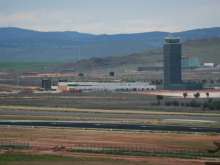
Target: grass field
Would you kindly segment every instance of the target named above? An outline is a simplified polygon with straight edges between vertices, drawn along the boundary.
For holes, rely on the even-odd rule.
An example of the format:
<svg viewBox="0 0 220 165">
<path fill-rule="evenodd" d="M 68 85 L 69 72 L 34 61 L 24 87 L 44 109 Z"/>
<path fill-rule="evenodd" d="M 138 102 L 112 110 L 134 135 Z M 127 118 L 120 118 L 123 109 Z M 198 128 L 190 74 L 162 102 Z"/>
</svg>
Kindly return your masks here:
<svg viewBox="0 0 220 165">
<path fill-rule="evenodd" d="M 108 164 L 106 165 L 115 164 L 119 165 L 128 164 L 126 165 L 134 164 L 138 165 L 142 163 L 123 160 L 106 159 L 98 158 L 93 158 L 77 157 L 69 156 L 49 155 L 40 155 L 22 154 L 4 153 L 5 154 L 0 154 L 0 164 L 3 165 L 7 165 L 11 163 L 13 164 L 15 163 L 20 165 L 20 164 L 24 165 L 22 164 L 51 164 L 75 164 L 73 165 L 82 164 L 88 164 L 93 165 L 100 164 Z"/>
</svg>

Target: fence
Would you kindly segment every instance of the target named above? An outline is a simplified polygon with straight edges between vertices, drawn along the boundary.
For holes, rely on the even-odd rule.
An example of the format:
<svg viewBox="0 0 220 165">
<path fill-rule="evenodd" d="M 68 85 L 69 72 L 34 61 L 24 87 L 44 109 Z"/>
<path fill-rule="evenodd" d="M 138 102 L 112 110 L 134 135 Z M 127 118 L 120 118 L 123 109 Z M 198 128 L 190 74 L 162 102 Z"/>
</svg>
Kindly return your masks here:
<svg viewBox="0 0 220 165">
<path fill-rule="evenodd" d="M 178 156 L 182 156 L 205 157 L 219 157 L 220 159 L 220 151 L 211 150 L 201 149 L 188 148 L 172 147 L 153 146 L 135 145 L 130 145 L 126 144 L 126 145 L 116 144 L 112 144 L 92 143 L 73 143 L 70 148 L 73 150 L 86 151 L 104 151 L 108 152 L 109 151 L 116 152 L 120 152 L 126 154 L 126 153 L 135 154 L 155 154 L 159 156 L 161 155 L 161 156 L 165 155 L 169 156 L 169 155 L 174 157 Z"/>
<path fill-rule="evenodd" d="M 1 140 L 0 143 L 0 148 L 7 148 L 7 147 L 19 149 L 25 149 L 23 148 L 29 149 L 29 142 L 21 141 L 15 141 Z"/>
<path fill-rule="evenodd" d="M 213 157 L 220 158 L 220 153 L 219 149 L 210 150 L 202 149 L 188 148 L 172 147 L 154 146 L 140 145 L 122 144 L 92 143 L 73 143 L 69 146 L 62 147 L 66 149 L 66 150 L 70 150 L 82 152 L 110 153 L 115 154 L 124 154 L 124 155 L 128 154 L 147 155 L 155 156 L 186 157 Z M 31 146 L 29 146 L 29 142 L 21 141 L 15 141 L 1 140 L 0 143 L 0 148 L 6 148 L 8 147 L 18 149 L 31 149 Z M 34 146 L 42 150 L 47 149 L 52 149 L 55 147 L 43 146 Z"/>
</svg>

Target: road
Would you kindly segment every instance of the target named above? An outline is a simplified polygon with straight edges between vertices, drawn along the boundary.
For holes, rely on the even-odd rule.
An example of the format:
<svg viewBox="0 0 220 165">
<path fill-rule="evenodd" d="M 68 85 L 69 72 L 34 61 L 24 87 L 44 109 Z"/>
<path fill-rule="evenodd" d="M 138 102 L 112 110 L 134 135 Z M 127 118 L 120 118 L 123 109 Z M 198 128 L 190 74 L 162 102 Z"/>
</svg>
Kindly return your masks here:
<svg viewBox="0 0 220 165">
<path fill-rule="evenodd" d="M 6 110 L 0 109 L 0 114 L 3 115 L 20 115 L 39 116 L 62 116 L 73 117 L 77 117 L 78 115 L 82 117 L 94 117 L 113 118 L 123 118 L 142 119 L 160 119 L 158 118 L 169 120 L 190 120 L 204 122 L 218 122 L 220 121 L 220 117 L 201 116 L 188 116 L 182 115 L 184 116 L 176 115 L 156 115 L 138 114 L 119 114 L 101 113 L 88 113 L 78 112 L 80 113 L 74 112 L 64 112 L 46 111 L 31 111 L 13 110 Z"/>
<path fill-rule="evenodd" d="M 20 126 L 25 127 L 23 126 L 28 126 L 33 127 L 31 126 L 48 127 L 55 127 L 74 128 L 81 128 L 100 129 L 111 129 L 118 130 L 116 129 L 129 130 L 137 130 L 148 131 L 152 130 L 157 131 L 172 131 L 191 132 L 199 132 L 203 133 L 214 132 L 220 133 L 220 128 L 212 127 L 198 127 L 192 126 L 194 127 L 186 126 L 172 126 L 152 125 L 148 125 L 140 124 L 142 125 L 134 124 L 121 124 L 117 123 L 97 122 L 81 122 L 83 123 L 78 122 L 60 121 L 59 122 L 55 121 L 31 121 L 7 120 L 0 120 L 0 125 L 3 126 Z"/>
</svg>

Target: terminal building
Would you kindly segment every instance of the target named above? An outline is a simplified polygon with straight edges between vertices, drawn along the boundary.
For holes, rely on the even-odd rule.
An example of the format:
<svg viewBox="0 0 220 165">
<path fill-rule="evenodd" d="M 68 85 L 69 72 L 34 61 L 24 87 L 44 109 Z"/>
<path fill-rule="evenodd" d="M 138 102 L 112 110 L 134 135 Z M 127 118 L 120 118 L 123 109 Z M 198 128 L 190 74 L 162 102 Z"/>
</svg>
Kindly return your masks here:
<svg viewBox="0 0 220 165">
<path fill-rule="evenodd" d="M 141 91 L 156 90 L 156 85 L 149 85 L 149 83 L 139 82 L 130 82 L 122 83 L 104 82 L 58 82 L 58 88 L 60 91 L 73 90 L 93 91 Z"/>
<path fill-rule="evenodd" d="M 167 90 L 201 90 L 202 88 L 202 84 L 193 84 L 187 83 L 189 84 L 184 84 L 182 83 L 181 70 L 181 57 L 182 59 L 181 52 L 181 45 L 179 42 L 180 38 L 178 37 L 166 37 L 165 39 L 166 43 L 164 45 L 164 89 Z"/>
</svg>

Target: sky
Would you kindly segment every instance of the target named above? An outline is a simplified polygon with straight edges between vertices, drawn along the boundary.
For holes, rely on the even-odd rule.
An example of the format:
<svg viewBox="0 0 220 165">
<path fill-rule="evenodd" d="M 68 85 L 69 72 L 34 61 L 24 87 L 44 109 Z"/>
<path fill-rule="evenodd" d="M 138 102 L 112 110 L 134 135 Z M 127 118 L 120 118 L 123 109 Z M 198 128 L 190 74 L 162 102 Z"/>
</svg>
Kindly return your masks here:
<svg viewBox="0 0 220 165">
<path fill-rule="evenodd" d="M 132 33 L 150 32 L 154 31 L 177 32 L 195 29 L 203 28 L 220 27 L 220 0 L 0 0 L 0 27 L 16 27 L 24 29 L 29 29 L 39 31 L 76 31 L 84 33 L 99 34 L 109 34 Z"/>
</svg>

